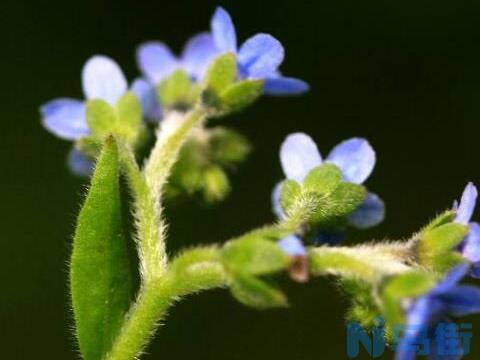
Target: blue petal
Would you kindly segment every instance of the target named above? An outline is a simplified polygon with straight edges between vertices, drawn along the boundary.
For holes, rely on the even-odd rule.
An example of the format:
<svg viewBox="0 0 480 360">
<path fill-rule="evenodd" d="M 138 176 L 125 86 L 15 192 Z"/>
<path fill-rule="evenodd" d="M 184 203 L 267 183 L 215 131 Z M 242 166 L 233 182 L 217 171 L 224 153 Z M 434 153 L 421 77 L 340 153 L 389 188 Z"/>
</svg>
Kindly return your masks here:
<svg viewBox="0 0 480 360">
<path fill-rule="evenodd" d="M 118 100 L 127 90 L 128 85 L 123 72 L 115 61 L 105 56 L 92 56 L 84 66 L 82 73 L 82 82 L 85 95 L 87 99 L 101 99 L 114 106 Z"/>
<path fill-rule="evenodd" d="M 236 53 L 237 49 L 237 40 L 235 27 L 229 14 L 225 9 L 218 6 L 211 20 L 211 29 L 215 44 L 218 49 L 222 52 L 232 52 Z"/>
<path fill-rule="evenodd" d="M 468 224 L 472 216 L 475 209 L 478 193 L 477 188 L 472 184 L 474 183 L 469 183 L 466 187 L 462 195 L 461 199 L 460 204 L 456 210 L 456 214 L 455 222 L 466 225 Z"/>
<path fill-rule="evenodd" d="M 70 169 L 75 175 L 79 176 L 84 177 L 92 175 L 94 166 L 92 161 L 80 152 L 73 147 L 68 154 L 68 165 Z"/>
<path fill-rule="evenodd" d="M 448 291 L 456 285 L 460 281 L 463 279 L 469 270 L 470 266 L 467 264 L 460 264 L 451 270 L 446 276 L 430 293 L 434 295 L 440 294 Z"/>
<path fill-rule="evenodd" d="M 315 167 L 321 165 L 322 159 L 317 147 L 311 137 L 303 133 L 295 133 L 289 135 L 284 141 L 281 146 L 280 153 L 280 158 L 283 170 L 288 179 L 293 179 L 301 183 L 302 183 L 306 175 Z"/>
<path fill-rule="evenodd" d="M 360 138 L 352 138 L 341 143 L 334 148 L 326 159 L 340 168 L 346 181 L 358 184 L 362 184 L 369 176 L 373 170 L 376 160 L 375 152 L 367 140 Z"/>
<path fill-rule="evenodd" d="M 412 360 L 416 358 L 416 355 L 414 350 L 416 345 L 423 332 L 429 327 L 431 321 L 432 311 L 438 306 L 432 306 L 433 304 L 429 297 L 422 297 L 417 300 L 409 310 L 407 313 L 407 322 L 404 335 L 397 347 L 397 351 L 395 356 L 395 360 Z"/>
<path fill-rule="evenodd" d="M 278 244 L 282 250 L 286 253 L 291 256 L 305 256 L 306 254 L 306 250 L 302 242 L 298 237 L 294 235 L 290 235 L 282 239 L 278 242 Z"/>
<path fill-rule="evenodd" d="M 137 63 L 142 73 L 154 84 L 158 84 L 175 70 L 179 66 L 178 61 L 175 56 L 171 51 L 164 43 L 151 41 L 140 45 L 137 51 Z"/>
<path fill-rule="evenodd" d="M 160 120 L 162 116 L 162 111 L 161 106 L 158 99 L 156 90 L 154 86 L 149 82 L 142 78 L 138 78 L 133 82 L 132 86 L 132 90 L 136 95 L 140 102 L 142 107 L 142 111 L 146 119 L 150 121 L 156 122 Z"/>
<path fill-rule="evenodd" d="M 472 286 L 463 285 L 459 286 L 456 286 L 449 291 L 446 292 L 439 295 L 439 297 L 444 303 L 448 313 L 454 316 L 465 316 L 473 314 L 480 313 L 480 288 Z"/>
<path fill-rule="evenodd" d="M 192 37 L 187 43 L 182 54 L 182 62 L 183 66 L 187 72 L 194 80 L 198 80 L 202 79 L 210 63 L 219 52 L 210 33 L 201 33 Z"/>
<path fill-rule="evenodd" d="M 71 140 L 76 140 L 84 136 L 90 135 L 89 129 L 86 122 L 85 111 L 85 107 L 83 102 L 75 99 L 62 98 L 53 100 L 45 104 L 41 108 L 42 122 L 46 129 L 62 139 Z"/>
<path fill-rule="evenodd" d="M 281 43 L 271 35 L 267 34 L 257 34 L 246 41 L 241 47 L 239 51 L 238 58 L 239 66 L 246 72 L 246 76 L 252 78 L 266 78 L 277 70 L 284 58 L 284 49 Z"/>
<path fill-rule="evenodd" d="M 477 223 L 470 223 L 470 229 L 469 233 L 463 242 L 461 251 L 464 257 L 471 262 L 474 263 L 480 262 L 480 225 Z"/>
<path fill-rule="evenodd" d="M 271 95 L 282 95 L 301 94 L 307 92 L 309 89 L 309 85 L 305 82 L 299 79 L 294 78 L 282 77 L 275 77 L 271 78 L 266 78 L 264 84 L 264 93 Z"/>
<path fill-rule="evenodd" d="M 272 199 L 272 209 L 274 213 L 279 219 L 283 219 L 285 218 L 285 214 L 282 208 L 280 200 L 281 198 L 281 192 L 282 182 L 278 182 L 280 183 L 277 183 L 272 192 L 271 201 Z"/>
<path fill-rule="evenodd" d="M 361 229 L 372 227 L 377 225 L 383 221 L 385 217 L 385 205 L 382 199 L 377 195 L 373 193 L 368 193 L 367 196 L 362 205 L 349 216 L 349 223 L 354 226 Z"/>
<path fill-rule="evenodd" d="M 473 264 L 471 271 L 471 275 L 472 277 L 477 279 L 480 278 L 480 262 L 477 262 Z"/>
</svg>

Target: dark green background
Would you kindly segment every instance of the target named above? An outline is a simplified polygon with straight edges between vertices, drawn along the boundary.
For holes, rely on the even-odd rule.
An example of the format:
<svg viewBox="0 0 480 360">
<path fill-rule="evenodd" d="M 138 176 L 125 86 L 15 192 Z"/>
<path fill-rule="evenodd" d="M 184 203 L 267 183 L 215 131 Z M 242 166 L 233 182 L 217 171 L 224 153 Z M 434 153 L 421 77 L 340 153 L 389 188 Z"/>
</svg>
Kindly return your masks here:
<svg viewBox="0 0 480 360">
<path fill-rule="evenodd" d="M 378 164 L 368 186 L 385 198 L 389 213 L 383 225 L 366 232 L 350 234 L 355 241 L 389 238 L 406 238 L 439 211 L 449 206 L 469 180 L 480 182 L 479 151 L 480 91 L 479 10 L 478 1 L 368 1 L 349 0 L 327 1 L 276 1 L 223 1 L 234 17 L 241 40 L 258 31 L 270 32 L 282 40 L 288 54 L 282 71 L 308 80 L 313 90 L 302 98 L 263 98 L 256 106 L 230 119 L 229 123 L 249 136 L 255 145 L 255 154 L 233 179 L 234 190 L 230 198 L 219 206 L 208 208 L 197 202 L 178 205 L 169 211 L 171 223 L 170 248 L 223 240 L 272 220 L 269 196 L 272 187 L 281 175 L 277 154 L 280 142 L 288 132 L 303 130 L 314 136 L 324 153 L 341 140 L 353 136 L 366 136 L 377 150 Z M 66 282 L 71 232 L 86 183 L 71 176 L 65 168 L 65 155 L 70 145 L 51 136 L 39 124 L 38 108 L 41 103 L 58 96 L 81 96 L 79 74 L 84 61 L 93 54 L 104 53 L 118 60 L 131 80 L 137 74 L 133 51 L 142 40 L 164 39 L 177 51 L 190 34 L 206 28 L 216 3 L 201 1 L 48 1 L 2 3 L 0 30 L 1 108 L 0 112 L 2 165 L 1 173 L 0 322 L 0 359 L 78 359 L 72 334 Z M 174 307 L 145 359 L 345 359 L 344 313 L 346 301 L 330 283 L 321 278 L 306 285 L 288 285 L 292 306 L 290 310 L 257 312 L 238 305 L 223 291 L 201 294 Z M 479 322 L 475 327 L 473 359 L 478 358 L 480 337 Z"/>
</svg>

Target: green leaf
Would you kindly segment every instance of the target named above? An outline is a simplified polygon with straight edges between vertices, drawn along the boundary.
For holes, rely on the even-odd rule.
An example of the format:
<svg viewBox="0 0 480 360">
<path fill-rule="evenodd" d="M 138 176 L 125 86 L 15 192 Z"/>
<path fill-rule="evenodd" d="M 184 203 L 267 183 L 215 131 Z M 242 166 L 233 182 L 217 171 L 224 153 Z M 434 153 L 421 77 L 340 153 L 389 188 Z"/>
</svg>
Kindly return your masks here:
<svg viewBox="0 0 480 360">
<path fill-rule="evenodd" d="M 139 134 L 142 122 L 142 112 L 141 105 L 137 97 L 133 92 L 129 91 L 124 95 L 120 98 L 117 104 L 118 118 L 118 122 L 117 126 L 116 133 L 117 134 L 123 137 L 132 144 L 134 144 Z"/>
<path fill-rule="evenodd" d="M 219 94 L 235 81 L 237 74 L 237 67 L 236 58 L 235 54 L 231 53 L 227 53 L 216 58 L 210 66 L 206 75 L 205 81 L 206 85 L 208 91 L 211 91 L 215 94 Z"/>
<path fill-rule="evenodd" d="M 234 272 L 240 272 L 251 275 L 264 275 L 280 271 L 286 269 L 290 263 L 290 259 L 288 255 L 280 249 L 276 242 L 253 236 L 246 235 L 245 237 L 226 244 L 222 252 L 222 259 L 226 267 L 230 269 Z"/>
<path fill-rule="evenodd" d="M 339 185 L 342 179 L 342 173 L 339 168 L 332 164 L 324 164 L 311 170 L 304 180 L 304 188 L 308 191 L 315 192 L 321 194 L 329 194 L 333 192 Z"/>
<path fill-rule="evenodd" d="M 183 110 L 187 109 L 193 105 L 199 94 L 199 88 L 192 83 L 187 73 L 181 70 L 177 70 L 160 84 L 158 88 L 158 92 L 163 106 L 169 108 L 177 108 Z"/>
<path fill-rule="evenodd" d="M 227 112 L 234 112 L 239 111 L 246 107 L 250 105 L 255 101 L 261 96 L 263 92 L 263 88 L 264 84 L 262 80 L 245 80 L 236 82 L 225 89 L 220 96 L 220 100 L 223 109 Z"/>
<path fill-rule="evenodd" d="M 462 261 L 461 255 L 456 251 L 456 247 L 460 244 L 468 233 L 468 227 L 464 225 L 455 223 L 447 223 L 428 230 L 421 234 L 417 248 L 420 264 L 431 268 L 435 271 L 444 272 L 452 267 Z"/>
<path fill-rule="evenodd" d="M 247 306 L 262 309 L 278 307 L 284 307 L 288 306 L 288 301 L 284 294 L 276 287 L 254 277 L 244 275 L 236 274 L 233 282 L 231 285 L 231 293 L 239 302 Z"/>
<path fill-rule="evenodd" d="M 284 212 L 288 214 L 298 201 L 302 193 L 302 188 L 295 180 L 287 179 L 282 183 L 280 192 L 281 190 L 280 200 L 281 206 Z"/>
<path fill-rule="evenodd" d="M 121 208 L 119 190 L 119 162 L 116 144 L 113 138 L 109 137 L 106 141 L 97 163 L 88 195 L 78 217 L 73 246 L 70 268 L 70 283 L 77 337 L 82 355 L 85 360 L 94 360 L 101 359 L 110 348 L 112 343 L 120 328 L 131 299 L 131 285 L 126 243 L 122 231 Z"/>
<path fill-rule="evenodd" d="M 102 141 L 108 136 L 112 134 L 115 130 L 117 122 L 117 116 L 114 109 L 106 102 L 102 100 L 98 99 L 89 100 L 86 105 L 86 113 L 87 123 L 89 127 L 96 139 Z"/>
</svg>

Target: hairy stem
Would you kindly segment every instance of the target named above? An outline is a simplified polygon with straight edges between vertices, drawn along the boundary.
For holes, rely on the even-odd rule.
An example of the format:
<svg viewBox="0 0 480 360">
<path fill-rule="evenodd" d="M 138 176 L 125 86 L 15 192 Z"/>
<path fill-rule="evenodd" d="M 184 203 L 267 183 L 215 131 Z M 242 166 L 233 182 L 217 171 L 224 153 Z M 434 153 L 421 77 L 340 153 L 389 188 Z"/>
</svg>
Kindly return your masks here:
<svg viewBox="0 0 480 360">
<path fill-rule="evenodd" d="M 162 239 L 163 235 L 159 226 L 160 220 L 160 212 L 154 200 L 154 196 L 138 166 L 132 148 L 126 144 L 119 144 L 120 155 L 123 169 L 126 175 L 134 200 L 134 213 L 137 232 L 136 237 L 138 248 L 140 263 L 140 272 L 142 276 L 142 281 L 146 282 L 162 276 L 166 270 L 167 264 L 167 260 L 165 246 Z"/>
<path fill-rule="evenodd" d="M 359 278 L 369 282 L 375 282 L 386 276 L 402 273 L 411 270 L 411 266 L 407 265 L 408 260 L 405 256 L 403 249 L 403 244 L 395 244 L 383 245 L 362 245 L 354 247 L 328 247 L 326 246 L 309 249 L 309 260 L 311 272 L 316 275 L 330 274 L 350 278 Z"/>
<path fill-rule="evenodd" d="M 213 248 L 202 248 L 190 250 L 179 256 L 173 263 L 169 270 L 162 279 L 158 279 L 145 284 L 142 288 L 134 305 L 127 316 L 120 333 L 114 343 L 111 351 L 106 355 L 105 360 L 129 360 L 136 359 L 141 353 L 166 313 L 170 305 L 181 297 L 197 291 L 222 287 L 227 284 L 227 277 L 219 258 L 218 249 Z"/>
</svg>

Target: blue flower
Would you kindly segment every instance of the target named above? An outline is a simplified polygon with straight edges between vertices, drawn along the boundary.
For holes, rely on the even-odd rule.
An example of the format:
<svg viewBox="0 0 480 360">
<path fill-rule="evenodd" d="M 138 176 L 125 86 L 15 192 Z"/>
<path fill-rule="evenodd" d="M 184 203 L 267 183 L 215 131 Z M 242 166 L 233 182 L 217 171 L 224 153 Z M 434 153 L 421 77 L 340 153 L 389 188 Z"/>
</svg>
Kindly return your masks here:
<svg viewBox="0 0 480 360">
<path fill-rule="evenodd" d="M 202 79 L 212 59 L 219 54 L 212 37 L 209 33 L 201 33 L 192 37 L 186 44 L 180 57 L 176 57 L 168 47 L 163 42 L 153 41 L 147 42 L 139 46 L 137 53 L 137 62 L 141 71 L 150 83 L 157 85 L 160 83 L 175 71 L 180 69 L 186 72 L 194 82 Z"/>
<path fill-rule="evenodd" d="M 459 205 L 456 201 L 454 204 L 454 209 L 456 212 L 455 222 L 461 224 L 469 226 L 469 232 L 461 244 L 459 249 L 464 257 L 473 264 L 472 273 L 472 277 L 480 278 L 480 225 L 475 222 L 470 222 L 475 209 L 478 195 L 477 188 L 470 182 L 466 187 L 463 193 Z"/>
<path fill-rule="evenodd" d="M 352 138 L 341 143 L 332 150 L 324 162 L 335 164 L 343 173 L 343 180 L 357 184 L 362 184 L 369 176 L 373 170 L 376 160 L 375 152 L 367 140 L 359 138 Z M 295 133 L 288 136 L 281 146 L 280 155 L 281 164 L 286 178 L 302 183 L 307 174 L 314 168 L 323 163 L 322 157 L 314 141 L 307 135 L 303 133 Z M 360 207 L 348 217 L 348 224 L 361 229 L 377 225 L 384 219 L 385 209 L 383 201 L 375 193 L 369 193 Z M 272 196 L 273 210 L 280 219 L 285 217 L 280 204 L 280 182 L 274 189 Z M 328 237 L 327 243 L 334 243 L 343 237 L 343 233 L 325 233 L 321 230 L 316 237 L 322 243 Z"/>
<path fill-rule="evenodd" d="M 237 55 L 238 70 L 240 79 L 259 79 L 264 80 L 264 92 L 271 95 L 294 94 L 300 94 L 306 92 L 309 88 L 308 84 L 301 80 L 295 78 L 283 77 L 278 69 L 284 59 L 285 52 L 281 43 L 271 35 L 261 33 L 253 36 L 244 42 L 242 46 L 238 49 L 236 31 L 231 18 L 227 11 L 220 7 L 216 9 L 211 21 L 211 30 L 216 46 L 221 53 L 231 52 Z"/>
<path fill-rule="evenodd" d="M 436 325 L 441 322 L 447 321 L 450 316 L 460 317 L 480 312 L 480 288 L 476 287 L 457 284 L 464 278 L 470 267 L 466 264 L 462 264 L 453 269 L 439 284 L 425 295 L 415 300 L 411 305 L 407 307 L 407 321 L 404 335 L 399 344 L 395 360 L 411 360 L 415 359 L 415 351 L 412 350 L 422 337 Z M 446 359 L 435 352 L 435 345 L 430 350 L 429 359 Z"/>
<path fill-rule="evenodd" d="M 127 81 L 121 69 L 115 61 L 105 56 L 99 56 L 97 55 L 90 58 L 85 64 L 82 71 L 82 87 L 86 99 L 101 99 L 114 106 L 122 95 L 126 93 L 128 89 Z M 48 102 L 41 107 L 42 122 L 45 128 L 58 137 L 66 140 L 75 141 L 90 135 L 90 131 L 86 119 L 85 100 L 74 99 L 70 98 L 58 98 Z M 72 150 L 69 156 L 68 160 L 70 167 L 75 174 L 83 174 L 87 176 L 92 166 L 86 166 L 90 160 L 76 150 Z M 152 89 L 147 84 L 143 84 L 137 81 L 132 88 L 142 104 L 144 112 L 151 109 L 146 107 L 149 103 Z"/>
</svg>

